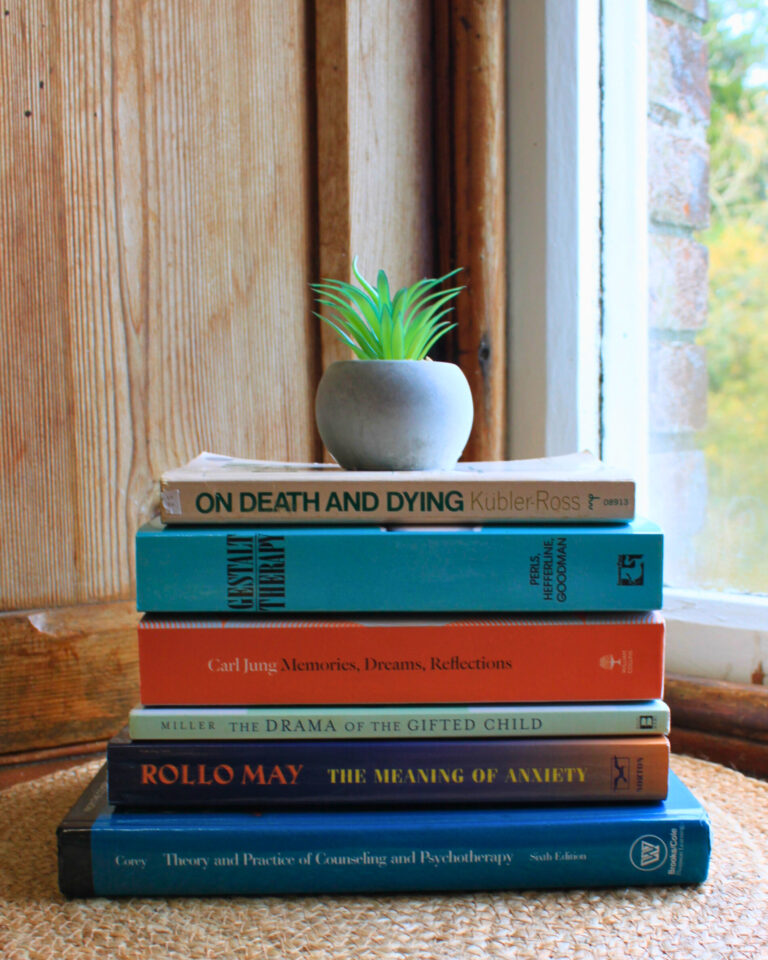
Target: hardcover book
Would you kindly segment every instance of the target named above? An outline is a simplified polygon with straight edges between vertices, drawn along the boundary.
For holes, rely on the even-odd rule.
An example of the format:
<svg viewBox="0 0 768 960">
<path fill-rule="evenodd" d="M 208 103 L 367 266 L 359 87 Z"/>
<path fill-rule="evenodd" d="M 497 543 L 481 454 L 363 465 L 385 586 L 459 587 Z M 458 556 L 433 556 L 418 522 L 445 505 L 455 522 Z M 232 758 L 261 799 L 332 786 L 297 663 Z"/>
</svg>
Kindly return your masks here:
<svg viewBox="0 0 768 960">
<path fill-rule="evenodd" d="M 258 527 L 218 526 L 165 526 L 156 520 L 142 526 L 136 535 L 137 603 L 139 610 L 154 612 L 308 612 L 615 611 L 651 610 L 661 608 L 663 536 L 658 526 L 642 519 L 623 524 L 457 526 L 453 527 L 306 526 Z"/>
<path fill-rule="evenodd" d="M 132 806 L 257 806 L 263 809 L 332 805 L 402 805 L 604 801 L 623 802 L 662 799 L 667 791 L 669 745 L 666 737 L 515 738 L 402 740 L 272 741 L 134 741 L 122 733 L 109 742 L 107 750 L 108 794 L 112 804 Z"/>
<path fill-rule="evenodd" d="M 140 696 L 144 706 L 234 706 L 304 704 L 523 703 L 646 700 L 661 696 L 664 678 L 664 620 L 658 612 L 639 614 L 572 614 L 554 618 L 541 615 L 444 620 L 434 617 L 376 617 L 358 620 L 342 617 L 243 617 L 179 619 L 167 616 L 143 616 L 138 629 Z"/>
<path fill-rule="evenodd" d="M 290 463 L 237 459 L 205 452 L 181 468 L 166 471 L 161 478 L 161 519 L 166 523 L 420 523 L 484 523 L 526 521 L 555 522 L 580 521 L 591 522 L 629 520 L 635 515 L 635 484 L 630 478 L 586 452 L 542 459 L 492 462 L 463 462 L 446 471 L 346 471 L 334 464 Z"/>
<path fill-rule="evenodd" d="M 533 706 L 521 704 L 483 704 L 355 706 L 205 707 L 136 707 L 130 711 L 129 734 L 133 740 L 285 740 L 383 739 L 522 737 L 639 736 L 669 733 L 669 707 L 659 699 L 636 702 L 566 704 L 549 703 Z"/>
<path fill-rule="evenodd" d="M 114 810 L 106 800 L 106 772 L 103 768 L 57 829 L 59 882 L 62 893 L 74 897 L 233 894 L 263 895 L 600 887 L 700 883 L 706 879 L 710 852 L 710 827 L 704 808 L 672 772 L 667 800 L 653 803 L 414 809 L 299 811 L 189 811 Z"/>
</svg>

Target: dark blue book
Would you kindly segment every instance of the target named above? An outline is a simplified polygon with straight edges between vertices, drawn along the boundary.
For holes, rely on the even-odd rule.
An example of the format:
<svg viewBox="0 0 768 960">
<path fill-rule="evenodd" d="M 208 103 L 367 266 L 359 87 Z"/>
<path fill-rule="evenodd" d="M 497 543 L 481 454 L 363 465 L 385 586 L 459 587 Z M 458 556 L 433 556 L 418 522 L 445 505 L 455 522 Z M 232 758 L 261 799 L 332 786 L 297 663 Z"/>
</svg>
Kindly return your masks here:
<svg viewBox="0 0 768 960">
<path fill-rule="evenodd" d="M 661 608 L 663 535 L 650 521 L 636 520 L 624 524 L 459 526 L 455 527 L 305 526 L 254 527 L 234 526 L 167 526 L 155 520 L 141 527 L 136 536 L 137 607 L 145 612 L 319 612 L 606 611 L 643 611 Z"/>
<path fill-rule="evenodd" d="M 371 740 L 134 741 L 124 733 L 110 740 L 107 751 L 108 793 L 110 803 L 138 807 L 243 806 L 284 809 L 310 806 L 516 803 L 661 800 L 667 792 L 669 745 L 665 736 L 461 739 Z"/>
<path fill-rule="evenodd" d="M 710 827 L 704 808 L 673 773 L 666 801 L 628 805 L 597 805 L 310 811 L 117 811 L 106 803 L 106 769 L 102 770 L 58 828 L 59 881 L 62 892 L 70 896 L 251 894 L 255 895 L 599 887 L 699 883 L 706 879 L 710 852 Z"/>
</svg>

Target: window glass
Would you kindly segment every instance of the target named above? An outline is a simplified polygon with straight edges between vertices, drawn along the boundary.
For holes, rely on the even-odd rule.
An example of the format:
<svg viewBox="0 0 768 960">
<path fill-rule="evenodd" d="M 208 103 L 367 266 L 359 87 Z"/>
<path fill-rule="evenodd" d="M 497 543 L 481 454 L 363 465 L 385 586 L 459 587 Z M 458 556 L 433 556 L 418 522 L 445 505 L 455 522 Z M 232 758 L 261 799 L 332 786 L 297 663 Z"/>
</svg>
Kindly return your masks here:
<svg viewBox="0 0 768 960">
<path fill-rule="evenodd" d="M 652 376 L 677 378 L 678 394 L 670 387 L 669 396 L 691 404 L 683 388 L 695 389 L 695 362 L 702 364 L 699 374 L 706 391 L 706 409 L 675 433 L 674 410 L 666 406 L 672 428 L 652 441 L 652 458 L 659 466 L 656 483 L 666 486 L 656 497 L 664 504 L 669 537 L 666 579 L 673 586 L 768 594 L 768 3 L 751 0 L 709 0 L 709 20 L 702 29 L 707 51 L 712 113 L 707 134 L 709 149 L 709 226 L 690 235 L 707 249 L 709 262 L 709 291 L 705 323 L 691 323 L 687 334 L 678 334 L 673 351 L 669 334 L 663 335 Z M 666 243 L 671 252 L 679 238 L 671 228 Z M 671 260 L 656 265 L 656 270 L 673 269 Z M 686 303 L 691 318 L 696 307 Z"/>
<path fill-rule="evenodd" d="M 698 579 L 702 586 L 768 594 L 768 17 L 768 4 L 747 0 L 710 0 L 710 19 L 704 33 L 708 43 L 711 97 L 710 148 L 710 227 L 701 237 L 709 251 L 709 307 L 707 324 L 696 340 L 707 349 L 708 403 L 707 424 L 697 441 L 706 458 L 708 492 L 706 521 L 697 539 Z"/>
</svg>

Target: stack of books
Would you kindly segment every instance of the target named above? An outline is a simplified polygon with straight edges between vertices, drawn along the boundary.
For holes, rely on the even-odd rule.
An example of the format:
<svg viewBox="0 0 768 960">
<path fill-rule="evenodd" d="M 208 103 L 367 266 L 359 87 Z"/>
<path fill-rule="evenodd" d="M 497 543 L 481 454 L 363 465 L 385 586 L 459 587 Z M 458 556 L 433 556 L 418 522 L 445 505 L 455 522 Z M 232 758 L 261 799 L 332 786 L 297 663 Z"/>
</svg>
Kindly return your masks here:
<svg viewBox="0 0 768 960">
<path fill-rule="evenodd" d="M 515 463 L 465 464 L 441 473 L 354 473 L 323 465 L 280 465 L 205 455 L 162 478 L 162 515 L 136 534 L 141 705 L 131 712 L 129 728 L 110 742 L 105 766 L 59 828 L 60 885 L 69 895 L 369 892 L 607 886 L 700 882 L 707 874 L 711 834 L 704 809 L 669 769 L 669 710 L 663 702 L 662 531 L 634 515 L 634 484 L 587 455 Z"/>
</svg>

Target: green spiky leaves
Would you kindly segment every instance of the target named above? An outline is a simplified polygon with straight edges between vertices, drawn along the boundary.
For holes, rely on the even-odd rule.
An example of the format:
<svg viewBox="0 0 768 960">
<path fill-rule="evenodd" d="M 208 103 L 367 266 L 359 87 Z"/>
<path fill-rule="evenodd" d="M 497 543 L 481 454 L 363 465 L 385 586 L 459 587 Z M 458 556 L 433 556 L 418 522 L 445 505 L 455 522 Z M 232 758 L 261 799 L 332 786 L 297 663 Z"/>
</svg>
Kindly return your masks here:
<svg viewBox="0 0 768 960">
<path fill-rule="evenodd" d="M 311 285 L 319 305 L 325 308 L 324 314 L 313 314 L 333 328 L 341 340 L 348 345 L 359 359 L 404 360 L 423 360 L 434 343 L 456 324 L 444 319 L 452 308 L 449 304 L 464 287 L 440 289 L 442 282 L 460 272 L 458 268 L 439 278 L 422 280 L 409 287 L 400 289 L 391 297 L 387 275 L 383 270 L 379 270 L 376 286 L 368 282 L 358 270 L 356 257 L 353 262 L 353 272 L 360 286 L 336 280 L 327 279 Z"/>
</svg>

